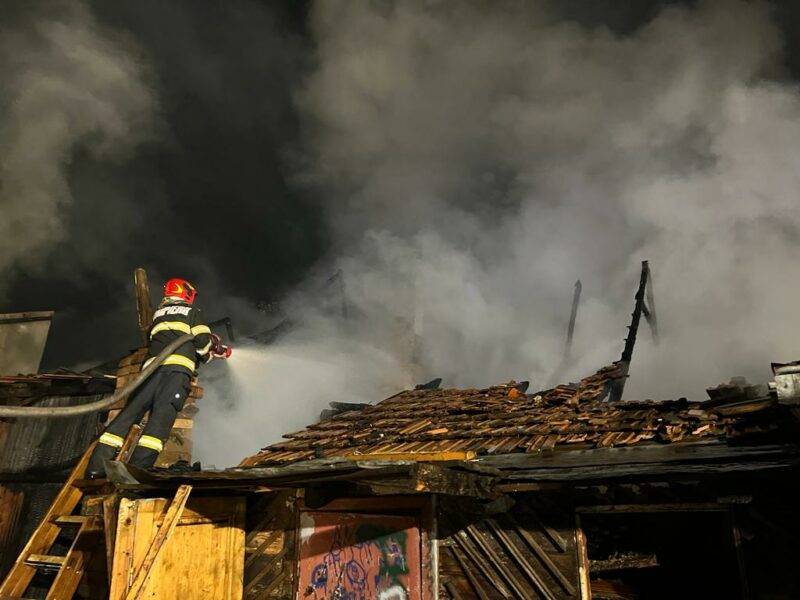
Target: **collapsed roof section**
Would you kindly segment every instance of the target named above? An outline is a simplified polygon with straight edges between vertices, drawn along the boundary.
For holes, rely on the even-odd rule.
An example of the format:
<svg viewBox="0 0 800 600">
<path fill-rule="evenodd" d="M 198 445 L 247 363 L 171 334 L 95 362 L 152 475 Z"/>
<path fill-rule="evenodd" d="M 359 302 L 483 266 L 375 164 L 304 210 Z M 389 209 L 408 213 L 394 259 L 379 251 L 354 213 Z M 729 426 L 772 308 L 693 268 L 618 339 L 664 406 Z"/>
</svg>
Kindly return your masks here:
<svg viewBox="0 0 800 600">
<path fill-rule="evenodd" d="M 562 385 L 543 392 L 527 394 L 522 386 L 512 383 L 484 389 L 414 390 L 404 391 L 377 404 L 337 414 L 329 419 L 284 436 L 285 440 L 269 446 L 243 461 L 239 467 L 270 467 L 317 459 L 467 461 L 481 457 L 501 455 L 538 454 L 542 451 L 585 450 L 619 447 L 672 445 L 697 443 L 731 446 L 744 441 L 748 443 L 777 442 L 785 431 L 796 430 L 798 424 L 789 407 L 778 404 L 777 397 L 758 396 L 735 386 L 723 386 L 708 391 L 713 398 L 702 403 L 684 400 L 603 402 L 612 385 L 624 374 L 624 368 L 617 362 L 582 380 L 578 384 Z"/>
</svg>

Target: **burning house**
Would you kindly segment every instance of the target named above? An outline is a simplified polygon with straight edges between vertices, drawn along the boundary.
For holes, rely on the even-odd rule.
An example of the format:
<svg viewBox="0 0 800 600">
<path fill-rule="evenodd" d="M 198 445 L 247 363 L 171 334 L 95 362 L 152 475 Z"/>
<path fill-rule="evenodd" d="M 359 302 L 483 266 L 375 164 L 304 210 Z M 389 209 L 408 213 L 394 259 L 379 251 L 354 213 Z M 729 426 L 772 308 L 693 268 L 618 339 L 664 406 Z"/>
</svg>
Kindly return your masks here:
<svg viewBox="0 0 800 600">
<path fill-rule="evenodd" d="M 795 598 L 800 590 L 791 562 L 800 526 L 793 507 L 800 454 L 794 366 L 775 365 L 775 388 L 764 394 L 760 388 L 736 383 L 710 388 L 708 401 L 605 401 L 622 372 L 616 363 L 577 383 L 534 393 L 517 383 L 467 390 L 419 389 L 402 392 L 374 405 L 335 406 L 330 416 L 243 460 L 239 468 L 192 473 L 145 472 L 119 462 L 111 470 L 112 483 L 81 482 L 79 465 L 70 482 L 84 499 L 74 510 L 99 528 L 84 561 L 87 575 L 77 597 L 360 598 L 447 599 L 486 598 Z M 5 596 L 22 597 L 26 575 L 18 567 L 1 587 Z M 40 572 L 48 559 L 39 556 L 39 564 L 23 554 L 20 563 Z M 53 523 L 63 522 L 68 515 L 47 515 Z"/>
<path fill-rule="evenodd" d="M 626 600 L 640 598 L 797 598 L 800 582 L 791 564 L 800 529 L 793 503 L 800 460 L 800 369 L 796 363 L 773 365 L 774 381 L 768 389 L 739 379 L 709 389 L 706 401 L 620 401 L 641 316 L 657 331 L 648 268 L 644 262 L 631 325 L 620 360 L 577 382 L 531 393 L 527 382 L 511 382 L 482 389 L 439 389 L 440 379 L 396 394 L 376 404 L 333 402 L 318 421 L 249 457 L 232 469 L 182 472 L 141 470 L 125 463 L 141 430 L 133 428 L 106 480 L 83 479 L 93 436 L 125 399 L 110 404 L 141 370 L 142 348 L 91 372 L 0 377 L 0 395 L 6 405 L 73 405 L 102 400 L 105 410 L 65 419 L 12 419 L 0 424 L 3 444 L 0 514 L 4 577 L 0 598 L 181 598 L 448 600 L 515 598 Z M 195 386 L 159 460 L 162 466 L 191 458 L 192 416 L 203 389 Z M 149 294 L 144 273 L 137 273 L 137 302 L 143 334 L 148 328 Z M 572 337 L 578 296 L 576 292 L 568 338 Z"/>
</svg>

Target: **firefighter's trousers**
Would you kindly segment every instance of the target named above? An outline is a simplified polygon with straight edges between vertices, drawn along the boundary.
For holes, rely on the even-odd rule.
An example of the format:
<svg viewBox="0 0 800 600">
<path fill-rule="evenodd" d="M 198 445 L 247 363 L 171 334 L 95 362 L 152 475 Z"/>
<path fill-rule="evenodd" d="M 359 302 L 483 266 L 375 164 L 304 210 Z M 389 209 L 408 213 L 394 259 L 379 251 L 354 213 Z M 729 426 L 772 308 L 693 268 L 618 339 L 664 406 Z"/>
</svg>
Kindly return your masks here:
<svg viewBox="0 0 800 600">
<path fill-rule="evenodd" d="M 131 396 L 126 405 L 101 435 L 86 471 L 89 476 L 96 476 L 104 474 L 104 460 L 113 460 L 132 425 L 141 421 L 148 410 L 150 415 L 129 463 L 146 469 L 154 464 L 171 430 L 178 413 L 182 408 L 190 391 L 190 377 L 188 373 L 160 368 Z"/>
</svg>

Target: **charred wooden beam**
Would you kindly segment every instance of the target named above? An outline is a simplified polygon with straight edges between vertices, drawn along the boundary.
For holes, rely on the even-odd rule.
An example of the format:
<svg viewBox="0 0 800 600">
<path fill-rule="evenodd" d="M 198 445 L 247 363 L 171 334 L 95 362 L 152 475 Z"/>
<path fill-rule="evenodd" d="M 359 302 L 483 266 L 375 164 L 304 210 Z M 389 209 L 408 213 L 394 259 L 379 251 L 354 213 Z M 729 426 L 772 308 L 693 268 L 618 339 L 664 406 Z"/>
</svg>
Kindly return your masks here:
<svg viewBox="0 0 800 600">
<path fill-rule="evenodd" d="M 577 280 L 575 284 L 572 304 L 565 347 L 563 358 L 563 362 L 566 363 L 571 359 L 571 352 L 575 327 L 577 314 L 582 290 L 582 284 L 580 280 Z"/>
<path fill-rule="evenodd" d="M 469 536 L 488 560 L 489 564 L 498 572 L 503 579 L 520 598 L 525 598 L 528 596 L 524 585 L 506 565 L 500 556 L 490 544 L 482 532 L 474 525 L 468 525 L 461 531 L 457 532 L 457 536 L 465 533 Z"/>
<path fill-rule="evenodd" d="M 450 550 L 464 573 L 473 589 L 480 600 L 490 600 L 491 596 L 485 589 L 472 569 L 456 549 L 451 547 Z"/>
<path fill-rule="evenodd" d="M 486 521 L 494 535 L 516 563 L 521 571 L 526 575 L 540 595 L 547 600 L 557 600 L 557 598 L 549 589 L 545 582 L 539 575 L 532 564 L 527 559 L 524 554 L 515 544 L 511 538 L 500 526 L 494 519 L 487 519 Z"/>
<path fill-rule="evenodd" d="M 457 531 L 453 534 L 452 538 L 460 548 L 467 555 L 494 587 L 497 592 L 504 598 L 509 599 L 513 598 L 502 578 L 498 576 L 497 570 L 497 564 L 483 559 L 480 552 L 473 546 L 472 542 L 466 532 L 462 529 Z"/>
<path fill-rule="evenodd" d="M 716 503 L 676 503 L 672 504 L 642 504 L 579 506 L 575 508 L 576 512 L 582 514 L 638 513 L 690 512 L 727 512 L 731 508 L 727 505 Z"/>
<path fill-rule="evenodd" d="M 148 279 L 145 269 L 140 267 L 135 270 L 134 277 L 137 310 L 139 327 L 145 345 L 149 343 L 149 330 L 152 324 L 153 318 L 153 310 Z"/>
<path fill-rule="evenodd" d="M 452 600 L 462 600 L 461 596 L 458 592 L 456 588 L 451 581 L 447 580 L 442 583 L 450 596 Z"/>
<path fill-rule="evenodd" d="M 621 400 L 630 367 L 641 318 L 643 314 L 647 313 L 646 318 L 653 328 L 655 323 L 655 311 L 649 311 L 645 303 L 645 296 L 650 276 L 648 261 L 642 261 L 640 280 L 635 299 L 635 304 L 624 347 L 619 363 L 622 368 L 622 376 L 614 381 L 611 386 L 609 399 L 613 402 Z M 654 335 L 657 335 L 657 329 L 654 329 Z"/>
<path fill-rule="evenodd" d="M 508 519 L 516 529 L 520 536 L 526 543 L 545 567 L 568 594 L 572 596 L 575 592 L 575 588 L 569 580 L 550 558 L 545 550 L 538 543 L 531 533 L 525 529 L 509 514 Z"/>
<path fill-rule="evenodd" d="M 419 463 L 413 466 L 411 473 L 411 483 L 415 492 L 422 493 L 432 493 L 483 498 L 494 498 L 498 496 L 494 488 L 496 478 L 464 471 L 460 471 L 428 463 Z"/>
</svg>

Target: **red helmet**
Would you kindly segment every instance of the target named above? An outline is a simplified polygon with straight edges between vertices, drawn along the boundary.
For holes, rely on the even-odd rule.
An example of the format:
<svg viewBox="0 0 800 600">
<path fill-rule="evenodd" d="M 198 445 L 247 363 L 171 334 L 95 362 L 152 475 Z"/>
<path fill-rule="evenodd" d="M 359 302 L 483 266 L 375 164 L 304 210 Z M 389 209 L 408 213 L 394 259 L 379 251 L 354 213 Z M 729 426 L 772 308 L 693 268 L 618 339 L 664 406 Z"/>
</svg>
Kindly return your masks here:
<svg viewBox="0 0 800 600">
<path fill-rule="evenodd" d="M 194 287 L 186 280 L 178 278 L 174 278 L 167 281 L 164 287 L 164 297 L 176 297 L 181 299 L 190 304 L 192 304 L 197 293 Z"/>
</svg>

